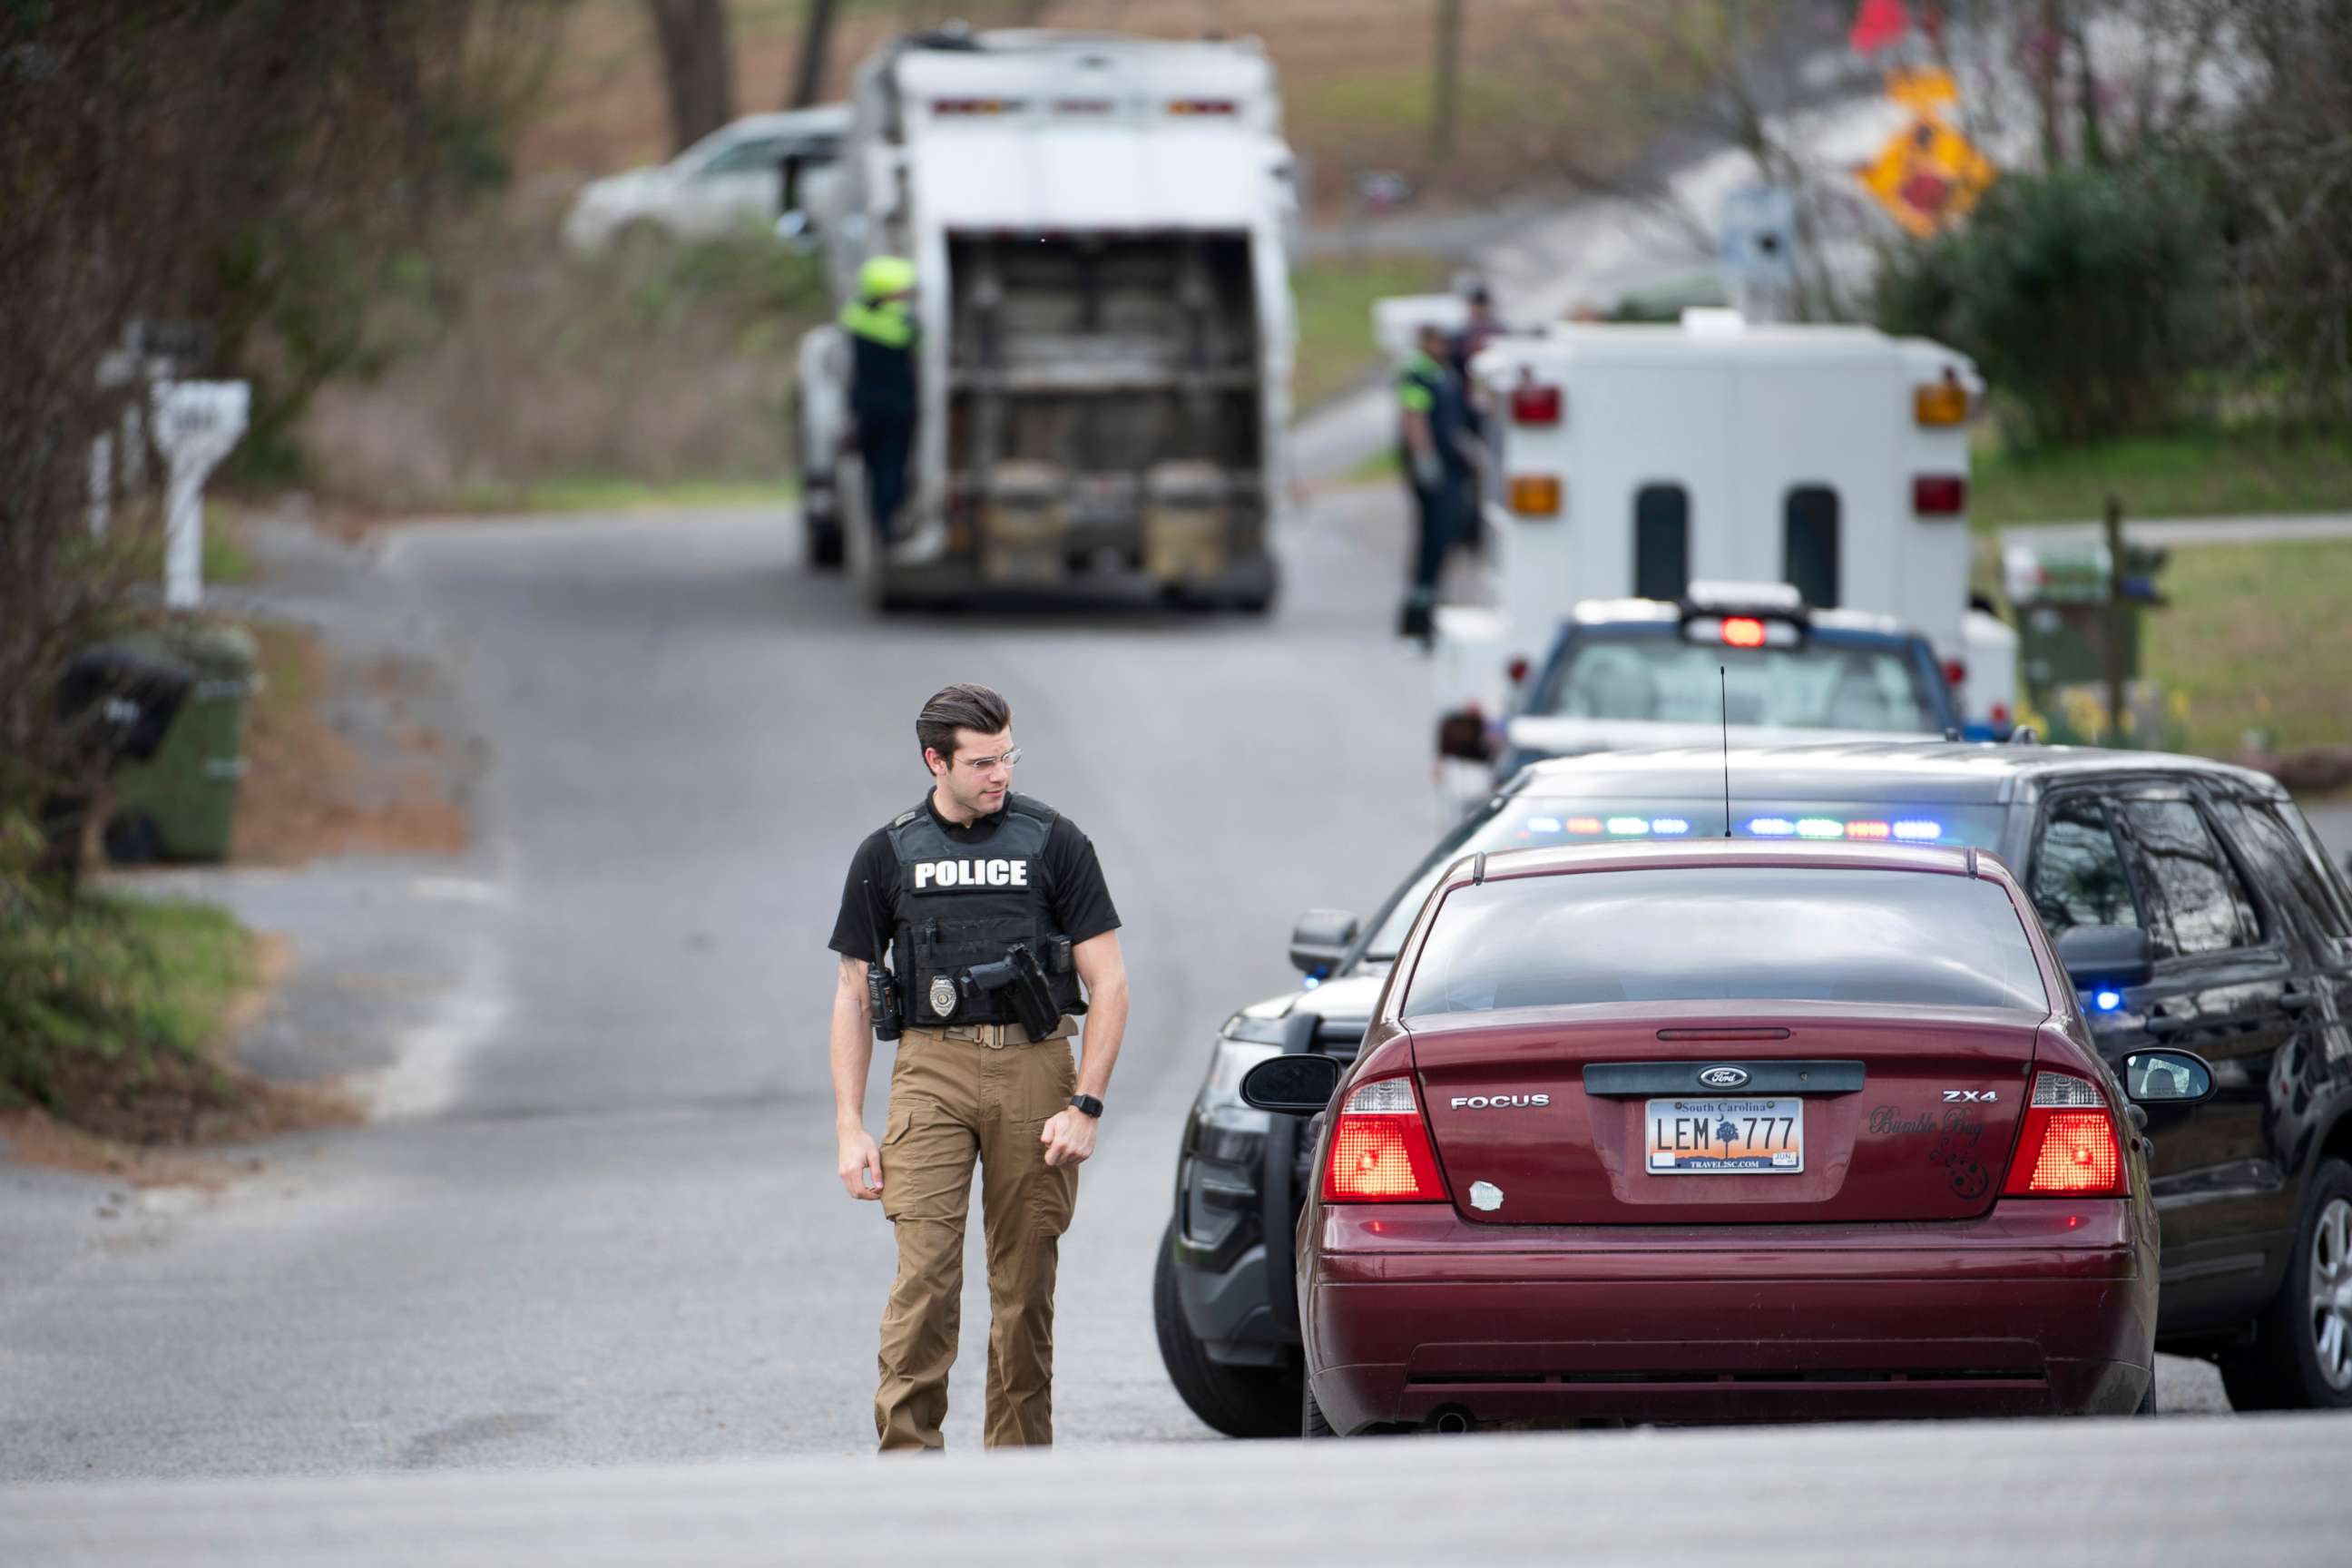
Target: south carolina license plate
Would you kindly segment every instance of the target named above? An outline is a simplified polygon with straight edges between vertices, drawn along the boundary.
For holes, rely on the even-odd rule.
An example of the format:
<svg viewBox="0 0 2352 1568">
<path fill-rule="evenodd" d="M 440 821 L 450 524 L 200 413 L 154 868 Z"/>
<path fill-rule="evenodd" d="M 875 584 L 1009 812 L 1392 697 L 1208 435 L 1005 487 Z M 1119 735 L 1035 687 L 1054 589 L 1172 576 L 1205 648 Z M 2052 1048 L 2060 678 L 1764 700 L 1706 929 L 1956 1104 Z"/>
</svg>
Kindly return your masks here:
<svg viewBox="0 0 2352 1568">
<path fill-rule="evenodd" d="M 1799 1098 L 1706 1098 L 1698 1099 L 1652 1099 L 1646 1101 L 1647 1143 L 1646 1169 L 1654 1174 L 1792 1173 L 1803 1171 L 1803 1101 Z"/>
</svg>

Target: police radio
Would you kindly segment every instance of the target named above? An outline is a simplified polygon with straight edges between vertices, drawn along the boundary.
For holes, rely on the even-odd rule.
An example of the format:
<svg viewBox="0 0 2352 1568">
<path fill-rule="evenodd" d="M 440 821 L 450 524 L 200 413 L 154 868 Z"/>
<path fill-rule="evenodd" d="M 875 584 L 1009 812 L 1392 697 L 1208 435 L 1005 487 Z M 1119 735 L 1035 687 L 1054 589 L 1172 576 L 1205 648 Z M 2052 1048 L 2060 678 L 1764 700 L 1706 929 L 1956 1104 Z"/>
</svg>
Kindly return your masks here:
<svg viewBox="0 0 2352 1568">
<path fill-rule="evenodd" d="M 893 951 L 886 931 L 877 925 L 876 949 L 877 958 L 866 965 L 866 979 L 871 1019 L 876 1038 L 887 1043 L 900 1039 L 903 1033 L 903 1015 L 900 993 L 890 970 L 880 962 L 881 955 Z"/>
</svg>

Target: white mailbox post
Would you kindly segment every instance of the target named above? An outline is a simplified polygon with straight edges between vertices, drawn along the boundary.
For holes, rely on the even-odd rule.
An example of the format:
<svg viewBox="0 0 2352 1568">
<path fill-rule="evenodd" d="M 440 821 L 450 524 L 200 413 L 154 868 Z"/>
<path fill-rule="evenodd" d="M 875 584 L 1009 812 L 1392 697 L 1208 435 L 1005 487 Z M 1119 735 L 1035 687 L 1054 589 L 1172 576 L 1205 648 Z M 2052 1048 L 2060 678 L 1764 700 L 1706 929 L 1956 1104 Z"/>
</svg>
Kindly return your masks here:
<svg viewBox="0 0 2352 1568">
<path fill-rule="evenodd" d="M 165 603 L 174 608 L 194 608 L 202 597 L 203 481 L 234 447 L 247 426 L 250 400 L 249 384 L 240 382 L 161 383 L 152 390 L 154 440 L 169 464 L 166 520 Z"/>
</svg>

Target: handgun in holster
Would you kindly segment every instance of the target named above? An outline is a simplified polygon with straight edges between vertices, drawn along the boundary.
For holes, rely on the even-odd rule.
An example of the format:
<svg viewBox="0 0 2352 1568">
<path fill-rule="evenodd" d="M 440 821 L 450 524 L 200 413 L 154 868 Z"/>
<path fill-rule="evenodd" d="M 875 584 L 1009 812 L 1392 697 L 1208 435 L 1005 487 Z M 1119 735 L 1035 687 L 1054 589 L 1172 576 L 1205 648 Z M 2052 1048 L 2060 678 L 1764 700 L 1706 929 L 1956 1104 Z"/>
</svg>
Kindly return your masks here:
<svg viewBox="0 0 2352 1568">
<path fill-rule="evenodd" d="M 974 966 L 967 972 L 971 985 L 980 992 L 1005 992 L 1020 1024 L 1034 1043 L 1049 1037 L 1058 1026 L 1062 1012 L 1053 998 L 1051 987 L 1034 955 L 1025 944 L 1014 943 L 1001 961 Z"/>
</svg>

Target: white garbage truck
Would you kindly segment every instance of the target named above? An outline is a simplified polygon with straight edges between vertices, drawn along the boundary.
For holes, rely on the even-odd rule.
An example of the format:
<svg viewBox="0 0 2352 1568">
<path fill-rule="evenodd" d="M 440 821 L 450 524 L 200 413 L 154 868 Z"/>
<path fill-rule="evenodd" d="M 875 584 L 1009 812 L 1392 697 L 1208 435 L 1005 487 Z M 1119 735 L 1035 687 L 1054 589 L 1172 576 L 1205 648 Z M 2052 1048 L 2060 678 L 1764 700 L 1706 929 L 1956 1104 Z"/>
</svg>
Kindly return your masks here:
<svg viewBox="0 0 2352 1568">
<path fill-rule="evenodd" d="M 1928 639 L 1971 734 L 2005 733 L 2014 721 L 2017 675 L 2014 631 L 1970 605 L 1969 422 L 1984 392 L 1974 363 L 1954 349 L 1855 326 L 1748 324 L 1734 311 L 1695 310 L 1670 325 L 1562 324 L 1491 342 L 1471 367 L 1494 438 L 1482 489 L 1490 549 L 1480 601 L 1439 608 L 1433 646 L 1440 731 L 1471 752 L 1474 713 L 1494 732 L 1509 722 L 1530 669 L 1538 669 L 1579 601 L 1624 598 L 1683 604 L 1698 580 L 1793 585 L 1807 610 L 1867 611 Z M 1397 299 L 1376 307 L 1375 331 L 1394 351 L 1424 302 Z M 1486 782 L 1448 777 L 1448 796 L 1482 793 Z"/>
<path fill-rule="evenodd" d="M 867 258 L 900 255 L 916 265 L 919 412 L 907 502 L 886 540 L 874 524 L 847 419 L 848 343 L 838 326 L 818 328 L 801 349 L 799 426 L 809 557 L 822 565 L 844 559 L 867 601 L 880 607 L 963 601 L 987 595 L 1150 584 L 1175 600 L 1264 611 L 1277 591 L 1271 539 L 1283 509 L 1294 324 L 1286 264 L 1297 206 L 1272 67 L 1255 40 L 1170 41 L 1054 30 L 955 31 L 899 38 L 856 68 L 841 161 L 819 210 L 784 217 L 786 230 L 816 234 L 836 301 L 847 299 Z"/>
</svg>

